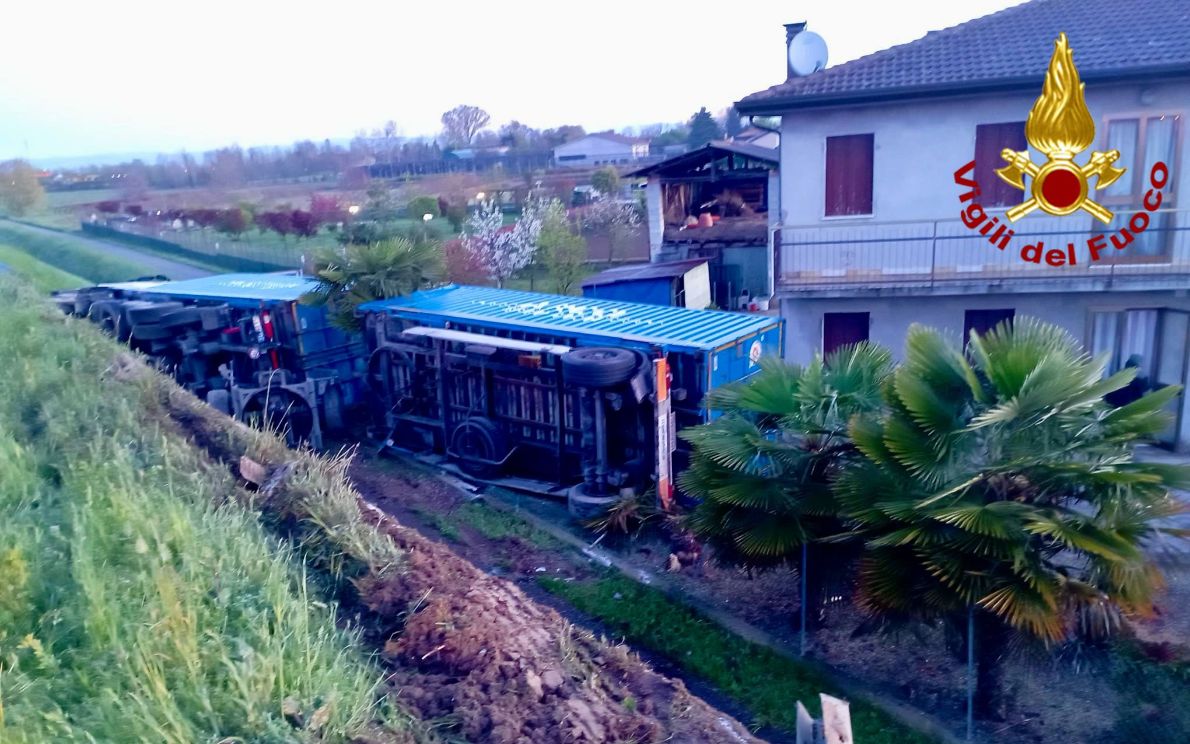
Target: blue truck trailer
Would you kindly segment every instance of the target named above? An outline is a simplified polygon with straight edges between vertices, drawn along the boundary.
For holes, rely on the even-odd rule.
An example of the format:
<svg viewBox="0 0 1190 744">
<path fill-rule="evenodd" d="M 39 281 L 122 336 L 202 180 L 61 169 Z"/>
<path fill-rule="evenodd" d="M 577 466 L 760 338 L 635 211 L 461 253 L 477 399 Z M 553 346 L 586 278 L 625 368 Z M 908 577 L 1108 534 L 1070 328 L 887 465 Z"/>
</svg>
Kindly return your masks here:
<svg viewBox="0 0 1190 744">
<path fill-rule="evenodd" d="M 782 354 L 783 320 L 775 317 L 478 287 L 453 285 L 365 304 L 369 386 L 381 397 L 392 446 L 446 455 L 462 471 L 480 479 L 511 475 L 566 488 L 574 511 L 604 506 L 625 493 L 655 487 L 665 502 L 673 469 L 682 465 L 687 453 L 676 444 L 675 430 L 707 421 L 713 414 L 701 404 L 706 393 L 726 383 L 743 380 L 758 370 L 759 358 Z"/>
<path fill-rule="evenodd" d="M 92 319 L 110 333 L 151 357 L 184 387 L 216 407 L 240 419 L 280 429 L 292 443 L 307 442 L 319 449 L 324 431 L 343 427 L 344 411 L 362 401 L 366 351 L 362 337 L 331 326 L 326 308 L 301 304 L 298 299 L 318 285 L 315 279 L 293 274 L 234 273 L 181 281 L 148 280 L 104 285 L 58 294 L 55 299 L 64 311 Z"/>
</svg>

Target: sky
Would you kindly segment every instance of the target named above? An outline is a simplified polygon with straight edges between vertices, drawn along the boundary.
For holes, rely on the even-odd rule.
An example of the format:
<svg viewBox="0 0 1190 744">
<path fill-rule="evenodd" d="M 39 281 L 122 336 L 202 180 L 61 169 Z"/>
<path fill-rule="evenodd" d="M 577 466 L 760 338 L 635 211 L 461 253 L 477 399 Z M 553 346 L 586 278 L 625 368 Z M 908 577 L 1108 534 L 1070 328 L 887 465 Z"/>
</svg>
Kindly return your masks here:
<svg viewBox="0 0 1190 744">
<path fill-rule="evenodd" d="M 606 0 L 579 3 L 565 0 L 326 2 L 254 0 L 64 2 L 60 0 L 2 0 L 3 29 L 0 33 L 0 157 L 50 158 L 93 154 L 202 151 L 225 145 L 284 145 L 303 139 L 346 138 L 392 119 L 405 137 L 438 134 L 442 112 L 460 103 L 478 105 L 491 113 L 493 127 L 514 119 L 537 128 L 579 123 L 589 131 L 685 120 L 702 105 L 714 110 L 784 79 L 784 23 L 803 20 L 827 42 L 831 66 L 1015 4 L 1021 0 L 963 0 L 959 2 L 808 1 Z"/>
</svg>

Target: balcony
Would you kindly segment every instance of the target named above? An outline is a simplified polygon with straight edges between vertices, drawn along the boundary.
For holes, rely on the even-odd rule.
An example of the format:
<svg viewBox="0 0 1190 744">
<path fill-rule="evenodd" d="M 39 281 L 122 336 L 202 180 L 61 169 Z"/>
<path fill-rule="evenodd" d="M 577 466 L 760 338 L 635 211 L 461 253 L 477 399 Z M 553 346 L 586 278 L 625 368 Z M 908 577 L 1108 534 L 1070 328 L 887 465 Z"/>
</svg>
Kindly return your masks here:
<svg viewBox="0 0 1190 744">
<path fill-rule="evenodd" d="M 864 222 L 860 220 L 804 226 L 783 226 L 775 244 L 776 286 L 778 294 L 833 296 L 864 294 L 960 294 L 972 292 L 1031 292 L 1190 288 L 1190 210 L 1162 210 L 1148 213 L 1149 226 L 1122 249 L 1114 248 L 1111 238 L 1138 212 L 1118 211 L 1111 226 L 1076 217 L 1059 220 L 1044 215 L 1026 218 L 1010 226 L 1015 232 L 1004 250 L 958 220 L 902 222 Z M 1100 234 L 1108 235 L 1097 261 L 1092 261 L 1087 239 Z M 1021 249 L 1043 242 L 1038 264 L 1022 259 Z M 1061 253 L 1062 265 L 1047 264 L 1046 255 L 1055 249 Z M 1070 264 L 1068 244 L 1073 244 L 1074 264 Z M 1003 214 L 992 213 L 1004 222 Z"/>
</svg>

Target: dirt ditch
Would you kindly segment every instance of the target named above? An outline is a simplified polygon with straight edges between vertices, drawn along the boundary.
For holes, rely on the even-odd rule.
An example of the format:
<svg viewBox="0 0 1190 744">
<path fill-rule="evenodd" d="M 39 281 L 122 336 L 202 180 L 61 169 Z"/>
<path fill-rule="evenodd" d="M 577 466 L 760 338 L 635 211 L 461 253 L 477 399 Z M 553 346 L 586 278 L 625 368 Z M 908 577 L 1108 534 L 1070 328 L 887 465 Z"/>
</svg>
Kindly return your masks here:
<svg viewBox="0 0 1190 744">
<path fill-rule="evenodd" d="M 555 611 L 535 601 L 513 583 L 486 572 L 358 496 L 356 505 L 367 522 L 390 538 L 403 554 L 399 569 L 378 573 L 365 569 L 353 578 L 353 591 L 343 592 L 345 615 L 366 608 L 361 617 L 388 666 L 391 695 L 447 738 L 498 744 L 574 742 L 682 742 L 714 744 L 760 742 L 742 724 L 689 692 L 682 683 L 659 674 L 623 645 L 610 644 L 571 624 Z M 172 386 L 155 385 L 158 415 L 187 435 L 215 461 L 237 473 L 241 457 L 249 453 L 274 475 L 267 497 L 253 502 L 266 513 L 274 507 L 285 511 L 286 488 L 303 478 L 303 470 L 320 467 L 313 458 L 274 447 L 258 447 L 260 438 Z M 398 493 L 420 487 L 414 476 L 386 483 L 383 491 Z"/>
</svg>

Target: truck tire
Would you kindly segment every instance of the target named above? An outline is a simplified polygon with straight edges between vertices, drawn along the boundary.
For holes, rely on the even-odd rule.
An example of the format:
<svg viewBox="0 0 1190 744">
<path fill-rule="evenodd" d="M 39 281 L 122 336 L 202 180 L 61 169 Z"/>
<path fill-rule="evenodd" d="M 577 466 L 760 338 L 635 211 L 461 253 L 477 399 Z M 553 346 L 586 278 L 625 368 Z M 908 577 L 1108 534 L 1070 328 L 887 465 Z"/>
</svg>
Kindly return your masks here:
<svg viewBox="0 0 1190 744">
<path fill-rule="evenodd" d="M 227 415 L 232 415 L 231 407 L 230 392 L 225 389 L 214 389 L 207 392 L 205 398 L 207 404 L 213 408 Z"/>
<path fill-rule="evenodd" d="M 159 326 L 173 328 L 194 325 L 198 325 L 201 321 L 201 317 L 198 308 L 192 307 L 184 307 L 173 310 L 163 313 L 156 322 Z"/>
<path fill-rule="evenodd" d="M 167 301 L 167 302 L 152 303 L 145 306 L 128 309 L 127 316 L 130 324 L 134 326 L 157 323 L 163 315 L 183 307 L 182 303 L 178 302 Z"/>
<path fill-rule="evenodd" d="M 343 411 L 342 393 L 337 385 L 329 385 L 319 400 L 322 410 L 322 420 L 325 427 L 328 431 L 335 432 L 341 431 L 345 425 Z"/>
<path fill-rule="evenodd" d="M 225 304 L 221 305 L 200 307 L 198 310 L 200 316 L 202 329 L 206 331 L 221 330 L 231 325 L 230 310 L 228 305 Z"/>
<path fill-rule="evenodd" d="M 112 300 L 103 300 L 92 303 L 88 311 L 88 316 L 91 321 L 114 338 L 120 330 L 122 314 L 119 302 Z"/>
<path fill-rule="evenodd" d="M 89 311 L 92 304 L 97 301 L 113 299 L 114 295 L 112 291 L 99 288 L 92 288 L 78 291 L 75 296 L 74 307 L 74 313 L 79 316 L 84 317 L 88 317 Z"/>
<path fill-rule="evenodd" d="M 609 510 L 621 497 L 616 494 L 588 494 L 585 483 L 580 483 L 567 490 L 567 507 L 571 516 L 578 520 L 587 521 L 601 516 Z"/>
<path fill-rule="evenodd" d="M 485 417 L 472 417 L 459 424 L 451 434 L 449 451 L 459 468 L 468 474 L 478 478 L 490 478 L 499 473 L 500 466 L 491 461 L 502 460 L 508 453 L 503 433 L 495 423 Z"/>
<path fill-rule="evenodd" d="M 561 356 L 566 382 L 575 386 L 596 388 L 611 387 L 629 380 L 638 365 L 638 356 L 630 350 L 613 347 L 590 347 L 575 349 Z"/>
<path fill-rule="evenodd" d="M 175 335 L 174 329 L 165 327 L 151 323 L 140 324 L 132 325 L 130 330 L 132 338 L 143 341 L 150 341 L 168 339 Z"/>
</svg>

